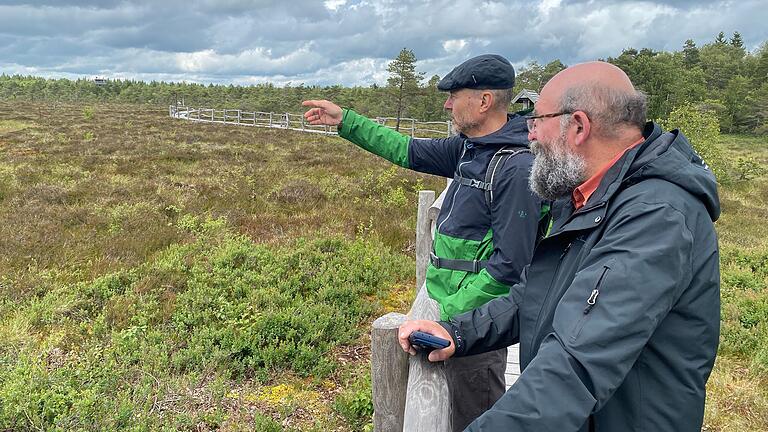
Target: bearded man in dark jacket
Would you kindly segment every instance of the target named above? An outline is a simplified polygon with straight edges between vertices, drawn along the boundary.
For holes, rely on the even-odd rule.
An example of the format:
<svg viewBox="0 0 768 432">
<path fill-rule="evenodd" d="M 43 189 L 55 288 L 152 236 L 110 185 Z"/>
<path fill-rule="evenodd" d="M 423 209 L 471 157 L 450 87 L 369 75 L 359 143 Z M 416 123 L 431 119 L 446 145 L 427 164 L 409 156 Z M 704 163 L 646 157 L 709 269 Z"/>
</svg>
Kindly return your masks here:
<svg viewBox="0 0 768 432">
<path fill-rule="evenodd" d="M 451 347 L 429 353 L 430 362 L 474 354 L 520 342 L 521 376 L 494 406 L 466 428 L 470 431 L 700 431 L 703 419 L 705 387 L 716 357 L 720 322 L 718 242 L 713 224 L 720 212 L 715 177 L 679 130 L 665 133 L 654 123 L 645 124 L 646 98 L 635 90 L 625 73 L 607 62 L 578 64 L 559 73 L 546 84 L 528 124 L 535 158 L 530 181 L 533 189 L 544 198 L 557 200 L 553 205 L 554 222 L 550 234 L 540 242 L 520 284 L 513 287 L 508 297 L 496 299 L 474 310 L 444 322 L 410 321 L 401 326 L 399 337 L 404 350 L 414 353 L 406 337 L 415 329 L 453 340 Z"/>
</svg>

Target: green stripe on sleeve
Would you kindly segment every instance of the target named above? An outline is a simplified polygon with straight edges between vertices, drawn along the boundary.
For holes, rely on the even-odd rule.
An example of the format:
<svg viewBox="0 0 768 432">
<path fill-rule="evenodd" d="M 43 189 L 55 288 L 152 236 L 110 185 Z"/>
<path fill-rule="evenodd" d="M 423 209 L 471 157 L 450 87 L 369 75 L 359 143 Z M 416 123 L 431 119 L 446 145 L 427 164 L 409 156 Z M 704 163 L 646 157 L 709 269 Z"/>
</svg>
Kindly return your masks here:
<svg viewBox="0 0 768 432">
<path fill-rule="evenodd" d="M 380 156 L 404 168 L 410 168 L 408 157 L 409 137 L 377 123 L 349 109 L 344 109 L 343 118 L 339 131 L 339 135 L 364 149 Z"/>
</svg>

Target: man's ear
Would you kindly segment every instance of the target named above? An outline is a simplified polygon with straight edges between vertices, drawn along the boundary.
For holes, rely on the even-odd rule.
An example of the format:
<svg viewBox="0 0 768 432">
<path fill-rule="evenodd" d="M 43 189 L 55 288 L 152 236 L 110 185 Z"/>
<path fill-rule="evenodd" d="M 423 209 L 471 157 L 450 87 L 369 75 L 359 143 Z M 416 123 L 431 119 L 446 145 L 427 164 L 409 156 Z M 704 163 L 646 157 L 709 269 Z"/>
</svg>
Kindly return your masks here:
<svg viewBox="0 0 768 432">
<path fill-rule="evenodd" d="M 482 113 L 486 112 L 490 110 L 492 106 L 494 101 L 494 97 L 493 93 L 484 90 L 481 94 L 481 99 L 480 112 Z"/>
<path fill-rule="evenodd" d="M 575 111 L 571 116 L 571 122 L 572 132 L 575 136 L 573 141 L 576 146 L 582 145 L 589 137 L 591 130 L 591 122 L 585 112 L 581 111 Z"/>
</svg>

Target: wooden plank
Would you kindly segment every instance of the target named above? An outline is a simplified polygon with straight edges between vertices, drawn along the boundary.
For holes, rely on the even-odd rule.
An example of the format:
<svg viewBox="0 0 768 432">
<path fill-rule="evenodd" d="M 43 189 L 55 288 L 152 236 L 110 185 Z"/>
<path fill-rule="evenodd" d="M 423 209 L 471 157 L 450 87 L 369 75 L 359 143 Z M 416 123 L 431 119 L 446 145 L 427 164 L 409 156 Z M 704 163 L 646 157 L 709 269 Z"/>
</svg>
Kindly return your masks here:
<svg viewBox="0 0 768 432">
<path fill-rule="evenodd" d="M 519 344 L 516 344 L 508 347 L 508 354 L 505 375 L 505 383 L 507 389 L 516 381 L 521 373 L 519 361 Z"/>
<path fill-rule="evenodd" d="M 398 328 L 406 319 L 405 315 L 398 313 L 388 313 L 373 322 L 371 336 L 371 370 L 374 412 L 374 430 L 378 432 L 399 432 L 403 430 L 403 419 L 406 399 L 408 376 L 408 354 L 403 351 L 398 342 L 397 337 Z"/>
</svg>

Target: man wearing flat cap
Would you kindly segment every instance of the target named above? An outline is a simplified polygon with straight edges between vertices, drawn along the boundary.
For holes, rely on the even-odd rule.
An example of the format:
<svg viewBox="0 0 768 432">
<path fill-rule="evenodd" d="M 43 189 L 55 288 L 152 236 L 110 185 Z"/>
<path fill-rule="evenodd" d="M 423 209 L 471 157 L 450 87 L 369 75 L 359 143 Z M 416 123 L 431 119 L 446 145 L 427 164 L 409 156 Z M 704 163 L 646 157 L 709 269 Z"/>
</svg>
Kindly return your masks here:
<svg viewBox="0 0 768 432">
<path fill-rule="evenodd" d="M 543 203 L 529 189 L 528 180 L 533 158 L 528 149 L 526 118 L 506 112 L 512 99 L 515 74 L 512 65 L 501 56 L 488 54 L 472 58 L 459 65 L 438 83 L 438 89 L 450 93 L 443 107 L 450 112 L 456 136 L 439 139 L 411 138 L 376 123 L 348 109 L 343 109 L 328 101 L 306 101 L 302 104 L 311 108 L 304 115 L 312 125 L 337 125 L 340 136 L 363 148 L 405 168 L 454 179 L 448 188 L 437 222 L 430 265 L 427 270 L 426 285 L 429 295 L 439 304 L 441 319 L 446 320 L 480 306 L 497 297 L 506 296 L 511 286 L 520 281 L 521 272 L 531 259 L 536 241 L 546 223 L 539 223 Z M 461 431 L 474 419 L 492 406 L 505 390 L 506 348 L 475 356 L 453 359 L 446 362 L 446 373 L 451 394 L 453 430 Z"/>
</svg>

